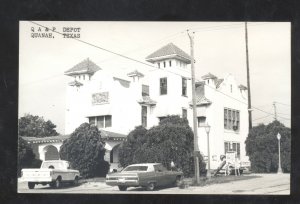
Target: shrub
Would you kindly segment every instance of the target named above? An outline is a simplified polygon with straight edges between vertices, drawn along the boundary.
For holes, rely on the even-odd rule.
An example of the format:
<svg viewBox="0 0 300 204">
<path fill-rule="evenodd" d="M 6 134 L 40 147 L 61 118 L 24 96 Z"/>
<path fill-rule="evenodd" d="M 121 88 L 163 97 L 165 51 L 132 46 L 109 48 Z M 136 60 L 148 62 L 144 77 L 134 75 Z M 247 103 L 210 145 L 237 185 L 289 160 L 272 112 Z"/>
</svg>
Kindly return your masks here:
<svg viewBox="0 0 300 204">
<path fill-rule="evenodd" d="M 129 134 L 129 138 L 125 144 L 121 146 L 121 148 L 119 156 L 121 161 L 126 160 L 122 157 L 126 157 L 128 155 L 134 155 L 129 157 L 126 164 L 150 162 L 157 162 L 161 163 L 165 166 L 170 169 L 170 165 L 173 160 L 176 168 L 182 170 L 185 176 L 190 176 L 194 174 L 194 161 L 192 156 L 193 152 L 193 133 L 191 129 L 188 124 L 188 121 L 177 116 L 169 116 L 160 122 L 158 126 L 155 126 L 149 129 L 148 131 L 139 127 L 138 127 Z M 205 168 L 205 164 L 201 156 L 199 159 L 201 169 Z M 127 151 L 131 151 L 130 153 Z"/>
<path fill-rule="evenodd" d="M 32 148 L 28 145 L 26 141 L 20 137 L 19 136 L 18 143 L 18 164 L 17 175 L 20 176 L 21 176 L 21 170 L 24 168 L 40 168 L 40 166 L 42 162 L 41 160 L 35 158 L 36 156 L 33 152 Z"/>
<path fill-rule="evenodd" d="M 277 120 L 267 125 L 260 124 L 256 127 L 253 127 L 248 136 L 246 140 L 246 152 L 251 162 L 251 167 L 254 172 L 261 173 L 277 172 L 278 168 L 278 145 L 277 134 L 280 133 L 281 137 L 281 164 L 283 172 L 290 172 L 291 148 L 291 133 L 290 129 L 286 127 Z"/>
<path fill-rule="evenodd" d="M 105 153 L 104 144 L 101 139 L 100 131 L 96 127 L 91 125 L 87 123 L 83 123 L 71 134 L 70 138 L 64 141 L 61 147 L 60 153 L 60 157 L 65 160 L 67 160 L 72 163 L 72 167 L 79 170 L 81 175 L 85 178 L 89 178 L 97 176 L 104 176 L 108 173 L 109 166 L 108 162 L 104 161 L 104 155 Z"/>
</svg>

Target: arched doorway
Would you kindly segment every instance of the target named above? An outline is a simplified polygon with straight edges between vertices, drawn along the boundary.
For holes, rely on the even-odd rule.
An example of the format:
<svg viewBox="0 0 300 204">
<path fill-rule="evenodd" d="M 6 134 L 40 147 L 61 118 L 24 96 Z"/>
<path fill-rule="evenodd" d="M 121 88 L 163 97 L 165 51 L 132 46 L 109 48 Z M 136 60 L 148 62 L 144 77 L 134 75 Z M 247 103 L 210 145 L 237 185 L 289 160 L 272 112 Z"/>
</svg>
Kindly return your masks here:
<svg viewBox="0 0 300 204">
<path fill-rule="evenodd" d="M 112 150 L 110 152 L 110 163 L 118 163 L 119 161 L 119 157 L 118 153 L 119 155 L 119 150 L 120 144 L 119 144 L 115 146 L 114 146 Z"/>
<path fill-rule="evenodd" d="M 59 155 L 58 151 L 56 147 L 52 145 L 48 145 L 50 146 L 46 146 L 44 149 L 45 153 L 45 160 L 57 160 L 59 159 Z"/>
</svg>

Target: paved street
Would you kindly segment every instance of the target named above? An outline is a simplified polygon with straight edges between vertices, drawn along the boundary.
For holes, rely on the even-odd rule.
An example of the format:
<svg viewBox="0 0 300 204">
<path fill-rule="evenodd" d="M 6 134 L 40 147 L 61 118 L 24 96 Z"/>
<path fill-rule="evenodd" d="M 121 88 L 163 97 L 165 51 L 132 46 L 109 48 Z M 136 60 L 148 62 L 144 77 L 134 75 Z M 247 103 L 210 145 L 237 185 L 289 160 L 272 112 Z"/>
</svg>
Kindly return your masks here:
<svg viewBox="0 0 300 204">
<path fill-rule="evenodd" d="M 142 188 L 128 188 L 128 190 L 124 192 L 119 191 L 118 187 L 114 187 L 108 186 L 103 182 L 94 182 L 84 183 L 79 186 L 75 187 L 70 185 L 66 185 L 60 189 L 53 189 L 48 186 L 36 185 L 35 189 L 29 190 L 26 182 L 18 182 L 18 193 L 67 193 L 78 194 L 76 193 L 99 194 L 143 194 L 147 193 L 152 194 L 273 194 L 286 195 L 290 194 L 290 174 L 251 174 L 251 176 L 257 176 L 257 178 L 248 179 L 219 184 L 214 184 L 201 187 L 195 187 L 191 186 L 185 189 L 179 189 L 178 187 L 164 188 L 156 190 L 152 192 L 146 191 Z M 248 174 L 243 176 L 249 176 Z"/>
</svg>

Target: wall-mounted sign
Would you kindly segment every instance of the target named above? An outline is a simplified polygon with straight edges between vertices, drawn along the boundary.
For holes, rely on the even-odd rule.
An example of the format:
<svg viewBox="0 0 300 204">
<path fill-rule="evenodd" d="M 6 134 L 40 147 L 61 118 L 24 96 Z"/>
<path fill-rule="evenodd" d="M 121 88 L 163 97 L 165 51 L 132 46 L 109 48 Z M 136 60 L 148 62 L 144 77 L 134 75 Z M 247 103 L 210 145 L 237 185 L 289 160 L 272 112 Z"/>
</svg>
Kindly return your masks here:
<svg viewBox="0 0 300 204">
<path fill-rule="evenodd" d="M 107 92 L 99 92 L 101 93 L 96 93 L 92 94 L 92 104 L 94 105 L 98 105 L 105 104 L 109 103 L 109 93 Z"/>
</svg>

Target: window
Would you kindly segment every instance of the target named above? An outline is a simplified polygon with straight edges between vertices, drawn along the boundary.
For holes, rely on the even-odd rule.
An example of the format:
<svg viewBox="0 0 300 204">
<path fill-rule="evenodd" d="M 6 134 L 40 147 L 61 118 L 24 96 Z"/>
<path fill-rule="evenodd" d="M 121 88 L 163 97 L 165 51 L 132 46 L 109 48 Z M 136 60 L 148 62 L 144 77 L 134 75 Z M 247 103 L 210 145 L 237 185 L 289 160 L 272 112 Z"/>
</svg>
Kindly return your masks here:
<svg viewBox="0 0 300 204">
<path fill-rule="evenodd" d="M 232 94 L 232 85 L 230 85 L 230 90 Z"/>
<path fill-rule="evenodd" d="M 85 80 L 85 75 L 83 75 L 83 80 Z"/>
<path fill-rule="evenodd" d="M 224 142 L 224 152 L 225 154 L 230 151 L 234 151 L 237 152 L 237 158 L 241 159 L 240 158 L 240 143 L 238 142 Z"/>
<path fill-rule="evenodd" d="M 169 63 L 169 67 L 171 67 L 172 63 L 170 59 Z"/>
<path fill-rule="evenodd" d="M 237 110 L 230 109 L 228 108 L 224 108 L 224 129 L 233 130 L 238 131 L 240 127 L 240 112 Z"/>
<path fill-rule="evenodd" d="M 158 68 L 160 68 L 160 63 L 158 61 Z"/>
<path fill-rule="evenodd" d="M 187 116 L 187 109 L 184 109 L 183 107 L 182 112 L 182 118 L 185 118 L 186 120 Z"/>
<path fill-rule="evenodd" d="M 167 93 L 167 78 L 161 78 L 160 81 L 160 95 L 166 95 Z"/>
<path fill-rule="evenodd" d="M 166 65 L 166 62 L 165 61 L 163 63 L 165 69 Z"/>
<path fill-rule="evenodd" d="M 198 119 L 198 127 L 204 127 L 206 122 L 206 117 L 201 116 L 201 117 L 196 118 Z"/>
<path fill-rule="evenodd" d="M 187 79 L 186 78 L 182 78 L 182 96 L 187 96 Z"/>
<path fill-rule="evenodd" d="M 107 115 L 105 116 L 89 117 L 89 123 L 92 125 L 94 125 L 98 127 L 99 128 L 104 128 L 111 127 L 112 125 L 112 117 L 111 115 Z"/>
<path fill-rule="evenodd" d="M 91 77 L 89 74 L 89 79 L 90 81 Z"/>
<path fill-rule="evenodd" d="M 141 114 L 142 124 L 143 127 L 147 127 L 147 107 L 146 106 L 142 106 L 142 110 Z"/>
<path fill-rule="evenodd" d="M 81 75 L 79 75 L 79 80 L 81 77 Z"/>
</svg>

